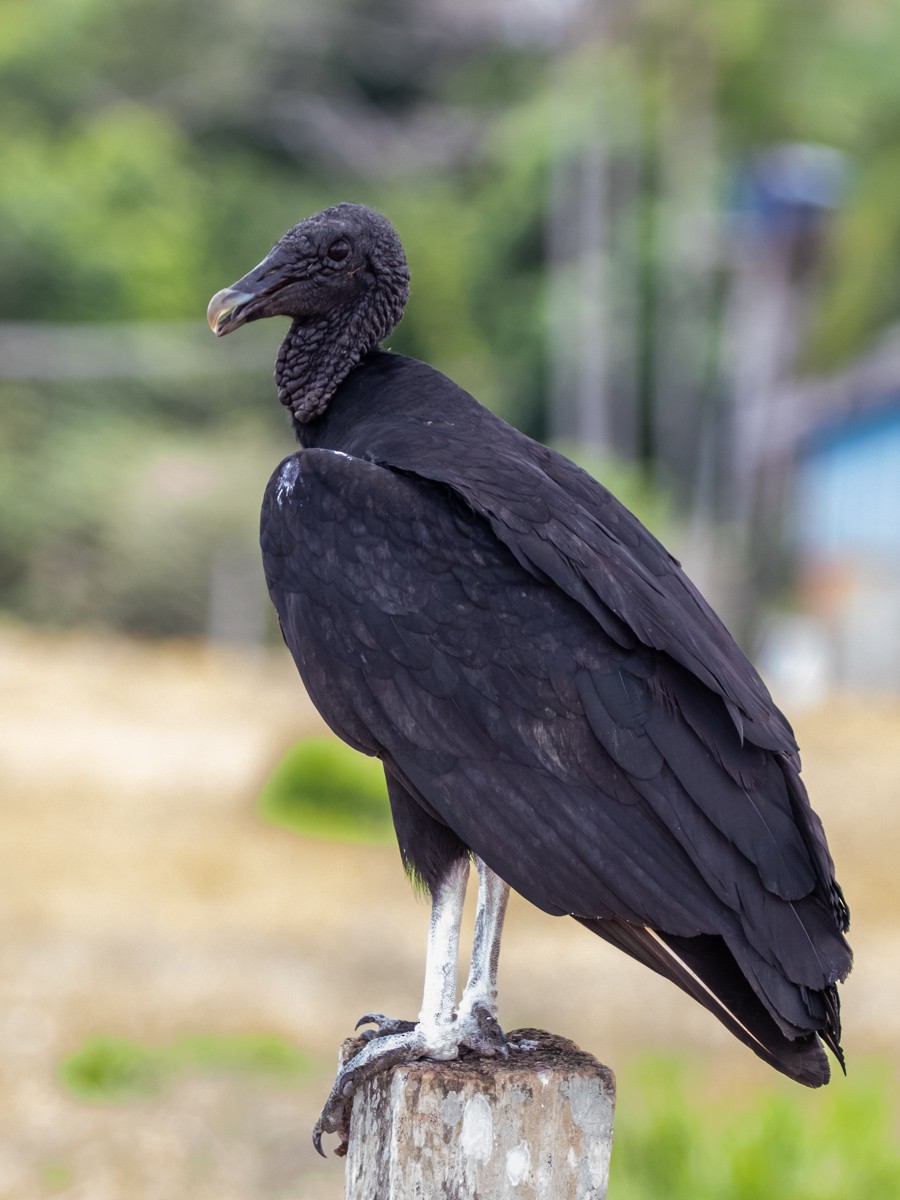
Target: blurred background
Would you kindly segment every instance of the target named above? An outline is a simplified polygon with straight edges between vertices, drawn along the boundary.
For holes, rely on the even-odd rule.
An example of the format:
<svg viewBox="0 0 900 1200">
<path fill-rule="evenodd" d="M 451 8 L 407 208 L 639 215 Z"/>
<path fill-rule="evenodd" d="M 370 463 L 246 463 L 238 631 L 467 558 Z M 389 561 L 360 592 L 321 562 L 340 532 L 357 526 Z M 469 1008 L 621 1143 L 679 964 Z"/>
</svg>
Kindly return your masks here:
<svg viewBox="0 0 900 1200">
<path fill-rule="evenodd" d="M 576 1039 L 620 1073 L 620 1122 L 611 1198 L 900 1195 L 896 1091 L 900 1058 L 900 894 L 895 865 L 900 832 L 900 6 L 893 0 L 606 0 L 258 0 L 251 6 L 231 0 L 6 0 L 0 9 L 0 557 L 0 869 L 0 1197 L 338 1198 L 341 1165 L 316 1161 L 307 1134 L 328 1086 L 334 1049 L 363 1010 L 416 1013 L 428 908 L 408 889 L 384 824 L 384 802 L 333 747 L 299 768 L 291 744 L 324 733 L 277 641 L 255 544 L 259 501 L 270 472 L 293 446 L 270 376 L 281 329 L 265 321 L 217 344 L 203 320 L 208 296 L 244 273 L 293 222 L 339 199 L 365 202 L 388 214 L 406 244 L 413 280 L 409 310 L 389 345 L 431 362 L 529 434 L 559 445 L 600 476 L 678 555 L 754 658 L 797 726 L 810 785 L 852 906 L 858 965 L 845 991 L 849 1078 L 815 1097 L 780 1083 L 680 994 L 576 930 L 515 905 L 500 979 L 505 1024 L 539 1024 Z"/>
</svg>

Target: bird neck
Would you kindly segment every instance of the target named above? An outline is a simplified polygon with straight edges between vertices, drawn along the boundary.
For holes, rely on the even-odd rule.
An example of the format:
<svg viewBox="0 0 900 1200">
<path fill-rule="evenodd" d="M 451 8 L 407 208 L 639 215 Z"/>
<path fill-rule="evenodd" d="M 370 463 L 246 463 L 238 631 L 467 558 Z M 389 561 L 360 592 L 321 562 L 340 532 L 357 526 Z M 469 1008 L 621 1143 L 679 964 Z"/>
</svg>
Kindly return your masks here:
<svg viewBox="0 0 900 1200">
<path fill-rule="evenodd" d="M 303 424 L 322 414 L 338 386 L 374 344 L 363 332 L 363 322 L 359 313 L 342 309 L 337 309 L 310 322 L 294 320 L 280 348 L 275 364 L 275 378 L 281 403 L 291 411 L 295 421 Z"/>
<path fill-rule="evenodd" d="M 373 286 L 361 293 L 355 303 L 336 307 L 311 319 L 294 319 L 277 357 L 275 375 L 280 400 L 291 412 L 296 423 L 302 425 L 321 415 L 327 407 L 333 394 L 352 369 L 391 332 L 401 318 L 409 292 L 409 272 L 401 251 L 398 259 L 383 254 L 372 262 Z"/>
</svg>

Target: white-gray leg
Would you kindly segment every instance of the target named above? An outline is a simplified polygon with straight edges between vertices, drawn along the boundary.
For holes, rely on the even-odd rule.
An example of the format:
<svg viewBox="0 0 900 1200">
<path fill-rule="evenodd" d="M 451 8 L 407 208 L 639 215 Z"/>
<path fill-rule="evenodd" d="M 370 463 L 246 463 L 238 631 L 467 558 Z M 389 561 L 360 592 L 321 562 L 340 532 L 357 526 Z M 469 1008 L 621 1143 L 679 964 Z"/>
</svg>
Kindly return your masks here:
<svg viewBox="0 0 900 1200">
<path fill-rule="evenodd" d="M 434 894 L 426 958 L 423 1000 L 417 1027 L 435 1049 L 427 1056 L 438 1058 L 455 1058 L 458 1053 L 458 1041 L 453 1034 L 460 927 L 469 871 L 469 859 L 463 859 L 455 864 Z M 446 1053 L 437 1053 L 437 1047 L 446 1042 Z"/>
<path fill-rule="evenodd" d="M 458 1010 L 458 1023 L 466 1045 L 485 1054 L 505 1053 L 507 1048 L 505 1036 L 497 1021 L 497 977 L 501 939 L 510 887 L 477 856 L 475 860 L 479 879 L 472 957 L 468 979 Z"/>
<path fill-rule="evenodd" d="M 469 1011 L 474 1004 L 479 1003 L 487 1007 L 496 1015 L 497 993 L 497 977 L 501 939 L 510 887 L 481 860 L 476 857 L 475 861 L 479 876 L 479 882 L 471 966 L 466 986 L 460 1006 L 460 1014 Z"/>
</svg>

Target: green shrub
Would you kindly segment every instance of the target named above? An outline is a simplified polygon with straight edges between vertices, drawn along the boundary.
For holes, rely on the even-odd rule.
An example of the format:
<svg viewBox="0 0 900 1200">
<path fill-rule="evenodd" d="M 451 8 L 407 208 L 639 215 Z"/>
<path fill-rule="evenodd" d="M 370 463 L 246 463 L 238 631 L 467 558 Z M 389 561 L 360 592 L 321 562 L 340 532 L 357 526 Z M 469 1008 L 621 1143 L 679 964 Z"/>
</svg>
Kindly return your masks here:
<svg viewBox="0 0 900 1200">
<path fill-rule="evenodd" d="M 610 1200 L 846 1200 L 854 1196 L 870 1200 L 892 1200 L 900 1195 L 900 1149 L 896 1135 L 897 1114 L 895 1081 L 887 1064 L 858 1064 L 846 1080 L 839 1075 L 830 1087 L 814 1093 L 775 1081 L 769 1088 L 736 1098 L 732 1092 L 718 1099 L 712 1075 L 706 1097 L 695 1066 L 656 1057 L 643 1060 L 632 1073 L 620 1075 L 620 1099 L 609 1189 Z"/>
<path fill-rule="evenodd" d="M 59 1070 L 60 1081 L 72 1092 L 82 1098 L 99 1101 L 118 1101 L 153 1095 L 161 1091 L 165 1083 L 177 1075 L 189 1073 L 238 1074 L 288 1082 L 298 1079 L 307 1072 L 307 1059 L 289 1041 L 276 1035 L 251 1033 L 231 1034 L 204 1033 L 184 1035 L 167 1045 L 154 1046 L 123 1038 L 98 1035 L 87 1038 L 81 1048 L 64 1059 Z"/>
<path fill-rule="evenodd" d="M 390 841 L 392 828 L 383 771 L 379 761 L 354 751 L 336 738 L 306 739 L 289 749 L 266 780 L 260 795 L 260 810 L 267 819 L 306 835 L 363 842 Z"/>
<path fill-rule="evenodd" d="M 160 1090 L 167 1064 L 162 1053 L 127 1039 L 99 1035 L 87 1038 L 82 1047 L 64 1059 L 59 1070 L 60 1080 L 69 1090 L 82 1097 L 94 1100 L 118 1100 L 151 1094 Z"/>
</svg>

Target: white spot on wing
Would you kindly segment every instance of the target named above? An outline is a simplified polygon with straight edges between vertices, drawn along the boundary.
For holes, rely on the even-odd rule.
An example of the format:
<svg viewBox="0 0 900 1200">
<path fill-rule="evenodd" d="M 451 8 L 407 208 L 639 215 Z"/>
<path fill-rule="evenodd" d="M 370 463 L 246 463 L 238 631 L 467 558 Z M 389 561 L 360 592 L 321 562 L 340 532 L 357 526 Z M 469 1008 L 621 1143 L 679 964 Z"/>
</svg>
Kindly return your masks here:
<svg viewBox="0 0 900 1200">
<path fill-rule="evenodd" d="M 292 493 L 300 473 L 299 461 L 295 456 L 285 461 L 280 470 L 277 481 L 275 498 L 278 507 L 282 508 L 286 500 Z"/>
</svg>

